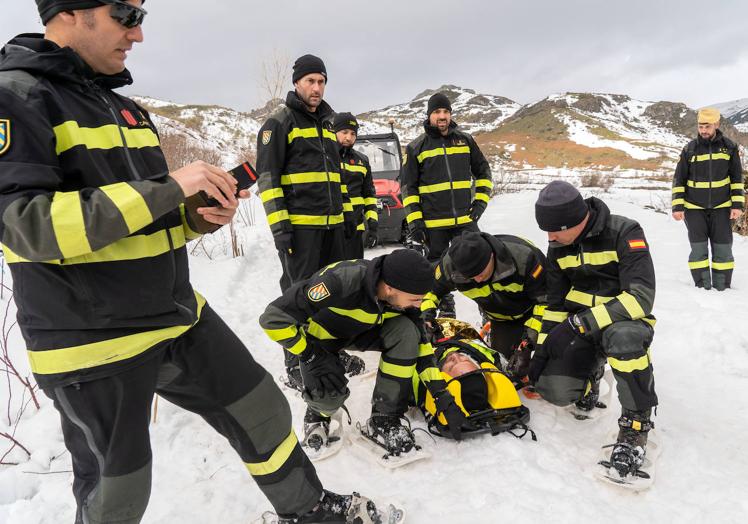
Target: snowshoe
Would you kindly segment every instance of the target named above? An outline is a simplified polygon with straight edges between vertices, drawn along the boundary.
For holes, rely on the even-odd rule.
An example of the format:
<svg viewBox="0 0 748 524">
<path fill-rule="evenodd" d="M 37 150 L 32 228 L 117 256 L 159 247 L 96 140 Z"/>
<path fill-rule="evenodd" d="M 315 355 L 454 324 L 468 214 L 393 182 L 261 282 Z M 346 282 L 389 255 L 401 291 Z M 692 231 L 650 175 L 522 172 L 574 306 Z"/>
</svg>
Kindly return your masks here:
<svg viewBox="0 0 748 524">
<path fill-rule="evenodd" d="M 612 372 L 606 372 L 604 367 L 600 367 L 597 374 L 590 379 L 590 385 L 589 389 L 583 397 L 571 405 L 568 409 L 574 418 L 578 420 L 592 420 L 597 418 L 603 413 L 599 410 L 606 409 L 612 395 L 613 387 L 613 383 Z"/>
<path fill-rule="evenodd" d="M 360 375 L 364 373 L 367 368 L 363 359 L 357 356 L 351 355 L 350 353 L 341 350 L 338 354 L 341 362 L 345 370 L 345 374 L 349 377 Z"/>
<path fill-rule="evenodd" d="M 336 524 L 402 524 L 405 520 L 405 512 L 391 504 L 383 511 L 379 509 L 373 501 L 354 492 L 350 495 L 340 495 L 324 490 L 322 499 L 315 509 L 304 515 L 296 517 L 281 517 L 270 511 L 264 513 L 260 521 L 254 521 L 258 524 L 319 524 L 323 523 Z"/>
<path fill-rule="evenodd" d="M 286 376 L 279 376 L 278 381 L 286 387 L 300 393 L 304 390 L 299 364 L 298 366 L 298 362 L 295 366 L 287 368 L 286 372 Z"/>
<path fill-rule="evenodd" d="M 406 418 L 407 425 L 402 424 L 400 416 L 373 413 L 365 424 L 357 423 L 356 427 L 357 431 L 351 432 L 350 439 L 352 444 L 368 453 L 371 458 L 384 467 L 389 468 L 396 468 L 423 459 L 430 458 L 431 455 L 416 444 L 414 434 Z"/>
<path fill-rule="evenodd" d="M 342 421 L 342 416 L 340 411 L 336 412 L 332 417 L 327 417 L 314 412 L 308 407 L 304 419 L 304 436 L 301 444 L 308 456 L 312 462 L 317 462 L 327 458 L 339 452 L 343 445 L 342 432 L 343 428 Z"/>
</svg>

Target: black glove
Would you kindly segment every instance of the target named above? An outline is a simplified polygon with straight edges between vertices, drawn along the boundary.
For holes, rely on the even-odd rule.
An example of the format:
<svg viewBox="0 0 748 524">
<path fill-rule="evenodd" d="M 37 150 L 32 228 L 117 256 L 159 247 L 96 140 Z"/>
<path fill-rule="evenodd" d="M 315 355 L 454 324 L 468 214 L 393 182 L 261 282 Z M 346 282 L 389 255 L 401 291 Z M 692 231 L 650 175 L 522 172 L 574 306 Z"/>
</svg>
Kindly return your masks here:
<svg viewBox="0 0 748 524">
<path fill-rule="evenodd" d="M 478 200 L 473 201 L 473 202 L 469 212 L 469 217 L 473 222 L 477 222 L 480 218 L 485 210 L 487 206 L 485 202 Z"/>
<path fill-rule="evenodd" d="M 537 349 L 535 351 L 530 361 L 527 375 L 528 379 L 531 384 L 536 384 L 547 364 L 548 358 L 543 345 Z"/>
<path fill-rule="evenodd" d="M 425 224 L 420 220 L 416 220 L 410 224 L 410 236 L 412 241 L 420 244 L 425 245 L 427 241 L 427 237 L 426 233 Z"/>
<path fill-rule="evenodd" d="M 584 343 L 585 342 L 579 329 L 573 322 L 574 317 L 570 317 L 559 324 L 552 329 L 545 340 L 543 346 L 549 358 L 558 359 L 562 358 L 567 350 L 572 349 L 575 345 Z"/>
<path fill-rule="evenodd" d="M 299 356 L 301 376 L 305 388 L 314 397 L 320 397 L 326 394 L 344 394 L 348 380 L 345 376 L 345 369 L 338 356 L 319 347 L 307 337 L 307 347 Z"/>
<path fill-rule="evenodd" d="M 461 440 L 462 436 L 462 426 L 466 420 L 465 414 L 456 403 L 454 398 L 450 392 L 446 390 L 442 390 L 436 394 L 435 398 L 436 412 L 436 416 L 443 414 L 447 422 L 449 432 L 455 440 Z"/>
<path fill-rule="evenodd" d="M 507 372 L 518 378 L 522 378 L 528 375 L 530 365 L 531 355 L 533 348 L 533 344 L 525 334 L 520 343 L 514 350 L 507 363 Z"/>
<path fill-rule="evenodd" d="M 289 232 L 283 232 L 274 235 L 273 239 L 277 250 L 288 255 L 293 255 L 293 233 Z"/>
<path fill-rule="evenodd" d="M 373 220 L 369 220 L 367 223 L 367 230 L 365 238 L 364 245 L 367 248 L 373 248 L 377 246 L 378 240 L 377 229 L 378 231 L 378 225 L 377 221 Z"/>
<path fill-rule="evenodd" d="M 346 239 L 352 238 L 356 232 L 357 226 L 353 218 L 346 218 L 344 221 L 344 234 Z"/>
</svg>

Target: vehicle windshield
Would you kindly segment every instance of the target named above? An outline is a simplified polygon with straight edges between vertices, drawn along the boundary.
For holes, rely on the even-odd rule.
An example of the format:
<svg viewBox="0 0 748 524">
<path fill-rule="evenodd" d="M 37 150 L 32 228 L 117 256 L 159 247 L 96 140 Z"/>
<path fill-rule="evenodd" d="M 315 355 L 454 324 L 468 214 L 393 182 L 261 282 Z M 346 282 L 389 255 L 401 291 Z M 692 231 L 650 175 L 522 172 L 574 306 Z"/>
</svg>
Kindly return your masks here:
<svg viewBox="0 0 748 524">
<path fill-rule="evenodd" d="M 398 150 L 397 142 L 393 139 L 373 140 L 362 139 L 364 140 L 358 140 L 354 146 L 356 150 L 366 155 L 369 159 L 373 176 L 376 178 L 382 178 L 383 172 L 388 172 L 386 178 L 394 179 L 398 176 L 400 168 L 400 156 Z"/>
</svg>

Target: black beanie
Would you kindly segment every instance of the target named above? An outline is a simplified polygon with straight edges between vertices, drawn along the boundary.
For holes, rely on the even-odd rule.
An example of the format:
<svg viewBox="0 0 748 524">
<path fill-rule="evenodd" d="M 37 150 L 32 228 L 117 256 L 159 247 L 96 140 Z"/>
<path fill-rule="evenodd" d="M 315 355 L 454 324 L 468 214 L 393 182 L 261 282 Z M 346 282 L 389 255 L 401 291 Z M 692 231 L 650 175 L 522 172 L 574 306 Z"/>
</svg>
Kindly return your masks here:
<svg viewBox="0 0 748 524">
<path fill-rule="evenodd" d="M 358 135 L 358 123 L 356 117 L 351 113 L 344 112 L 342 113 L 337 113 L 334 118 L 333 127 L 335 132 L 348 129 L 353 131 Z"/>
<path fill-rule="evenodd" d="M 535 214 L 537 223 L 541 230 L 548 232 L 555 232 L 569 229 L 578 225 L 583 221 L 589 211 L 587 206 L 578 190 L 568 182 L 555 180 L 541 190 L 535 205 Z"/>
<path fill-rule="evenodd" d="M 292 82 L 294 83 L 306 75 L 314 73 L 319 73 L 323 75 L 327 84 L 327 74 L 324 62 L 319 57 L 309 54 L 298 57 L 293 66 Z"/>
<path fill-rule="evenodd" d="M 88 9 L 98 7 L 105 4 L 105 2 L 96 0 L 36 0 L 39 13 L 43 24 L 46 25 L 49 20 L 57 14 L 64 11 L 68 11 Z"/>
<path fill-rule="evenodd" d="M 492 251 L 490 244 L 479 232 L 465 232 L 453 240 L 448 252 L 456 270 L 466 278 L 471 278 L 479 274 L 485 269 L 489 262 Z"/>
<path fill-rule="evenodd" d="M 427 116 L 437 109 L 446 109 L 452 112 L 451 104 L 447 96 L 441 93 L 435 93 L 429 98 L 427 108 Z"/>
<path fill-rule="evenodd" d="M 425 257 L 413 250 L 407 249 L 398 249 L 385 256 L 382 266 L 381 277 L 386 284 L 400 291 L 417 295 L 423 295 L 431 290 L 434 280 L 434 271 Z"/>
<path fill-rule="evenodd" d="M 482 373 L 471 373 L 456 378 L 461 387 L 460 395 L 462 403 L 467 412 L 471 412 L 478 411 L 489 408 L 488 401 L 488 389 L 486 381 Z"/>
</svg>

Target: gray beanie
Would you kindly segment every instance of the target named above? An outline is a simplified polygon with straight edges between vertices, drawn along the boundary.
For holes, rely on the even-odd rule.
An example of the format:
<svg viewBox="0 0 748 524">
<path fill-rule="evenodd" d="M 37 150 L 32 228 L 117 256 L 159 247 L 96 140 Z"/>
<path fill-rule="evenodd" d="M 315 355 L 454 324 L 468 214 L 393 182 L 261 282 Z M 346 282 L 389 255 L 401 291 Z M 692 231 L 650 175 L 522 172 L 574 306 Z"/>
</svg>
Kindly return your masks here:
<svg viewBox="0 0 748 524">
<path fill-rule="evenodd" d="M 37 7 L 43 24 L 46 25 L 49 20 L 59 13 L 65 11 L 81 10 L 99 7 L 110 2 L 95 0 L 36 0 Z"/>
<path fill-rule="evenodd" d="M 541 230 L 548 232 L 562 231 L 578 225 L 583 221 L 588 212 L 588 208 L 578 190 L 568 182 L 555 180 L 541 190 L 535 205 L 535 214 L 537 223 Z"/>
</svg>

